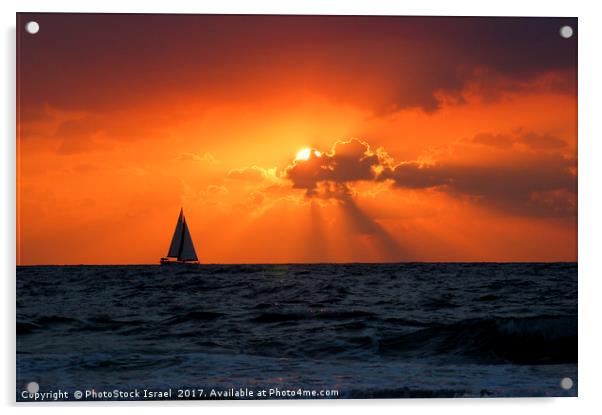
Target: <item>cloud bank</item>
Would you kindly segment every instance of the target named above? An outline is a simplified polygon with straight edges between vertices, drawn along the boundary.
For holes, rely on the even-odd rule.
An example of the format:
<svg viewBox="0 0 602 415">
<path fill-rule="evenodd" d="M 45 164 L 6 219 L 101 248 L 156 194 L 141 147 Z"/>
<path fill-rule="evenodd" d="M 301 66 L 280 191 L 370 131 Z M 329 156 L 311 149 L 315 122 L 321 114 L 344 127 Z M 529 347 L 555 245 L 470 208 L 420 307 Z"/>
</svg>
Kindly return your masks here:
<svg viewBox="0 0 602 415">
<path fill-rule="evenodd" d="M 480 151 L 490 152 L 488 160 L 477 161 L 458 158 L 442 159 L 430 164 L 414 161 L 395 162 L 382 148 L 374 150 L 367 142 L 357 139 L 336 142 L 330 152 L 318 156 L 313 152 L 308 160 L 297 160 L 285 170 L 285 176 L 291 181 L 294 188 L 305 189 L 307 197 L 332 198 L 348 203 L 352 198 L 351 186 L 358 182 L 387 182 L 395 189 L 425 190 L 430 189 L 515 215 L 549 217 L 571 217 L 576 215 L 576 160 L 557 152 L 567 144 L 561 139 L 552 135 L 522 132 L 514 134 L 479 134 L 467 142 L 471 146 L 481 146 Z"/>
</svg>

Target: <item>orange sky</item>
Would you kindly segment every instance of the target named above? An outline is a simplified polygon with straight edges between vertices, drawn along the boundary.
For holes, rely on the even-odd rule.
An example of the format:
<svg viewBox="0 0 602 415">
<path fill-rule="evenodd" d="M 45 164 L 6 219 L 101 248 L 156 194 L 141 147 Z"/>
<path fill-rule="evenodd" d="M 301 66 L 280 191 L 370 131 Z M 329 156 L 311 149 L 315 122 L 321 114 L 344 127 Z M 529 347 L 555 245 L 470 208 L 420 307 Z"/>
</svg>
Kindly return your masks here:
<svg viewBox="0 0 602 415">
<path fill-rule="evenodd" d="M 31 19 L 40 22 L 41 31 L 34 36 L 18 31 L 18 264 L 155 263 L 166 253 L 179 210 L 183 206 L 201 263 L 440 261 L 577 261 L 576 157 L 577 149 L 576 38 L 562 40 L 557 29 L 566 23 L 576 28 L 576 19 L 380 18 L 297 16 L 194 16 L 20 14 L 18 28 Z M 317 149 L 308 160 L 294 160 L 302 148 Z"/>
</svg>

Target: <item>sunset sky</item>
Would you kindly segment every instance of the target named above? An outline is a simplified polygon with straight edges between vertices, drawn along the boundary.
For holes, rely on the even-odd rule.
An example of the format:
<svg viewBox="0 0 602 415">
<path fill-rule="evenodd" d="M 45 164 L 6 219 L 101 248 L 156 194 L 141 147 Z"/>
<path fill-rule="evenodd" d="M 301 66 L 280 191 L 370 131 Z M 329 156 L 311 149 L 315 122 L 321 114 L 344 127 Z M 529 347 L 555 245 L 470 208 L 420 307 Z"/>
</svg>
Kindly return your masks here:
<svg viewBox="0 0 602 415">
<path fill-rule="evenodd" d="M 182 206 L 201 262 L 207 263 L 442 261 L 577 261 L 577 20 L 568 18 L 459 18 L 286 16 L 25 14 L 18 15 L 17 264 L 156 263 L 166 252 Z M 22 29 L 30 19 L 40 23 L 40 32 L 32 36 Z M 570 40 L 560 37 L 559 28 L 569 24 L 576 33 Z"/>
</svg>

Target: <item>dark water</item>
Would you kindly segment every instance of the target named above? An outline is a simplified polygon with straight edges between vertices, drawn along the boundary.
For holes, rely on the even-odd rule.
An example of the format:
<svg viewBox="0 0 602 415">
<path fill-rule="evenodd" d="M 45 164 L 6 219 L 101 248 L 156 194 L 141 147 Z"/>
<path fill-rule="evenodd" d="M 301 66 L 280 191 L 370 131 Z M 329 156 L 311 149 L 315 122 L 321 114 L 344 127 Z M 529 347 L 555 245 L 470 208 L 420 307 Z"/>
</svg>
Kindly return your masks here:
<svg viewBox="0 0 602 415">
<path fill-rule="evenodd" d="M 214 389 L 251 388 L 338 390 L 338 397 L 361 398 L 377 397 L 508 396 L 577 396 L 577 264 L 462 264 L 298 265 L 211 265 L 187 268 L 164 266 L 119 266 L 17 267 L 17 400 L 28 381 L 39 382 L 41 391 L 86 390 L 192 388 Z M 575 384 L 568 391 L 560 387 L 560 379 L 570 377 Z"/>
</svg>

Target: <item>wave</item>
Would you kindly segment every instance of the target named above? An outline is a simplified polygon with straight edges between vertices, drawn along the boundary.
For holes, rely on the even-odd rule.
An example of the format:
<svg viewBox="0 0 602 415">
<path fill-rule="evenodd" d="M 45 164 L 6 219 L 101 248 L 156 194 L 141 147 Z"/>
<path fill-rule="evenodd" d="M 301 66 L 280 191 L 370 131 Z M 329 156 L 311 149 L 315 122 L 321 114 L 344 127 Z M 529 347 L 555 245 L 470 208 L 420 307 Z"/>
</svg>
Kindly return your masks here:
<svg viewBox="0 0 602 415">
<path fill-rule="evenodd" d="M 564 316 L 508 317 L 469 319 L 450 324 L 438 324 L 394 317 L 380 318 L 373 313 L 361 310 L 322 310 L 313 312 L 297 311 L 284 312 L 264 311 L 248 316 L 248 324 L 265 325 L 265 329 L 260 327 L 254 328 L 257 337 L 233 343 L 220 337 L 224 334 L 220 330 L 214 331 L 215 339 L 204 339 L 215 341 L 241 353 L 252 351 L 257 354 L 270 356 L 275 353 L 311 357 L 361 356 L 368 358 L 377 356 L 393 359 L 445 359 L 449 361 L 491 364 L 511 363 L 518 364 L 560 364 L 577 362 L 577 315 Z M 56 329 L 71 332 L 110 332 L 125 336 L 144 335 L 147 339 L 180 338 L 198 339 L 198 325 L 218 321 L 227 324 L 233 323 L 227 314 L 213 311 L 181 311 L 175 315 L 158 322 L 146 320 L 121 320 L 99 315 L 82 320 L 54 315 L 18 321 L 16 328 L 18 335 L 33 335 Z M 303 345 L 284 336 L 280 338 L 281 344 L 276 346 L 266 343 L 273 335 L 273 329 L 280 325 L 284 331 L 293 329 Z M 329 329 L 330 335 L 324 335 L 325 324 Z M 171 327 L 177 325 L 183 325 L 179 330 Z"/>
<path fill-rule="evenodd" d="M 55 315 L 51 316 L 44 316 L 39 318 L 35 320 L 35 324 L 42 326 L 48 325 L 63 324 L 77 323 L 79 320 L 73 318 L 62 316 Z"/>
<path fill-rule="evenodd" d="M 76 329 L 78 330 L 90 332 L 104 332 L 108 331 L 115 332 L 121 332 L 125 330 L 130 330 L 139 327 L 146 323 L 141 320 L 117 320 L 104 315 L 100 315 L 88 319 Z"/>
<path fill-rule="evenodd" d="M 262 313 L 252 319 L 254 322 L 263 323 L 272 323 L 294 321 L 306 319 L 310 315 L 299 313 L 287 313 L 269 312 L 265 312 L 267 313 Z"/>
<path fill-rule="evenodd" d="M 182 315 L 176 316 L 163 320 L 162 323 L 170 325 L 186 323 L 191 322 L 197 322 L 214 320 L 225 315 L 223 313 L 207 311 L 192 311 Z"/>
<path fill-rule="evenodd" d="M 17 321 L 16 328 L 16 334 L 19 335 L 23 335 L 32 333 L 40 328 L 38 325 L 32 323 L 18 322 Z"/>
<path fill-rule="evenodd" d="M 116 331 L 139 326 L 146 323 L 141 320 L 116 320 L 104 315 L 95 316 L 84 320 L 56 315 L 38 317 L 31 321 L 17 321 L 17 334 L 29 334 L 39 331 L 52 330 L 58 328 L 73 331 Z"/>
<path fill-rule="evenodd" d="M 485 363 L 544 364 L 577 363 L 577 316 L 540 316 L 538 317 L 479 319 L 467 320 L 457 323 L 426 328 L 406 334 L 382 338 L 379 342 L 379 353 L 383 355 L 395 355 L 407 357 L 420 357 L 440 355 L 448 356 L 453 355 Z"/>
<path fill-rule="evenodd" d="M 57 315 L 53 315 L 49 316 L 44 316 L 28 321 L 17 321 L 16 328 L 17 334 L 29 334 L 37 331 L 46 329 L 58 326 L 67 325 L 73 325 L 81 323 L 81 321 L 76 319 Z"/>
<path fill-rule="evenodd" d="M 351 319 L 355 319 L 370 320 L 376 318 L 376 314 L 371 312 L 364 311 L 358 310 L 350 310 L 348 311 L 344 310 L 339 311 L 331 311 L 319 313 L 316 317 L 320 319 L 332 319 L 336 320 Z"/>
<path fill-rule="evenodd" d="M 371 312 L 356 310 L 342 310 L 338 311 L 301 312 L 265 312 L 253 317 L 252 321 L 259 323 L 272 323 L 296 321 L 311 319 L 326 320 L 351 320 L 358 319 L 364 321 L 372 320 L 376 318 L 376 314 Z"/>
</svg>

